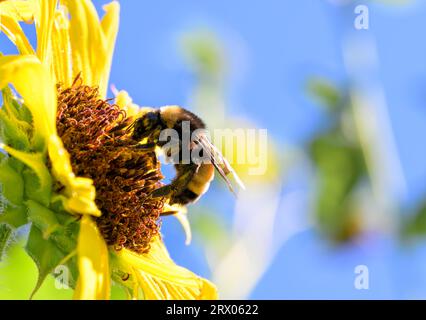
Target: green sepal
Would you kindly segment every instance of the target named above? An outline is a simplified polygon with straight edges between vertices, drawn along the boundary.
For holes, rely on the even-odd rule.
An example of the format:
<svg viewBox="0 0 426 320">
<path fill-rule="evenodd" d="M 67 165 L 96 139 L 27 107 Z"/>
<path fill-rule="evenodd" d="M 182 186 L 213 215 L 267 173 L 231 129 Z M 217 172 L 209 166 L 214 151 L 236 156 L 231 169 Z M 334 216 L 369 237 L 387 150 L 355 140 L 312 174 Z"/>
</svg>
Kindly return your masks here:
<svg viewBox="0 0 426 320">
<path fill-rule="evenodd" d="M 53 233 L 50 237 L 52 241 L 56 244 L 58 248 L 65 252 L 71 252 L 76 249 L 77 243 L 76 238 L 74 234 L 70 234 L 69 235 L 67 231 L 62 232 L 62 229 L 61 232 L 57 232 Z"/>
<path fill-rule="evenodd" d="M 63 210 L 56 210 L 54 207 L 50 206 L 51 210 L 54 211 L 59 222 L 62 226 L 68 226 L 71 224 L 77 223 L 77 221 L 82 217 L 75 215 L 71 214 Z"/>
<path fill-rule="evenodd" d="M 49 182 L 47 185 L 42 188 L 40 185 L 37 175 L 30 169 L 26 168 L 23 172 L 23 176 L 25 185 L 25 194 L 26 198 L 36 201 L 47 207 L 49 205 L 51 197 L 51 186 L 50 182 L 51 178 L 50 175 L 46 178 L 50 181 Z"/>
<path fill-rule="evenodd" d="M 7 202 L 16 205 L 21 205 L 23 201 L 24 187 L 24 183 L 21 175 L 12 168 L 7 160 L 3 159 L 0 163 L 0 197 L 5 198 Z"/>
<path fill-rule="evenodd" d="M 47 208 L 33 200 L 26 201 L 28 209 L 28 218 L 42 233 L 44 238 L 48 239 L 51 234 L 61 228 L 61 226 L 54 212 L 53 212 Z"/>
<path fill-rule="evenodd" d="M 16 104 L 11 103 L 14 99 L 12 91 L 10 87 L 6 87 L 1 90 L 2 94 L 3 102 L 3 107 L 6 111 L 9 117 L 10 117 L 14 120 L 18 121 L 19 116 L 19 112 Z"/>
<path fill-rule="evenodd" d="M 28 209 L 28 219 L 35 224 L 38 229 L 42 232 L 45 239 L 49 238 L 63 251 L 68 253 L 72 251 L 76 248 L 79 228 L 79 224 L 77 222 L 77 217 L 71 215 L 67 213 L 55 212 L 34 201 L 30 200 L 26 202 Z"/>
<path fill-rule="evenodd" d="M 20 118 L 24 121 L 28 123 L 32 124 L 33 118 L 31 112 L 25 104 L 21 104 L 19 110 Z M 14 100 L 13 102 L 16 104 L 19 104 Z"/>
<path fill-rule="evenodd" d="M 24 205 L 19 206 L 15 206 L 10 204 L 5 204 L 0 215 L 0 224 L 6 224 L 10 227 L 14 228 L 18 228 L 28 223 L 27 214 L 27 209 Z"/>
<path fill-rule="evenodd" d="M 31 299 L 40 287 L 49 273 L 52 273 L 56 267 L 60 264 L 66 255 L 59 249 L 51 239 L 45 239 L 42 232 L 33 224 L 31 228 L 30 232 L 26 246 L 26 251 L 35 263 L 38 269 L 39 273 L 37 282 L 33 291 L 30 297 Z"/>
<path fill-rule="evenodd" d="M 50 208 L 54 211 L 62 214 L 70 219 L 75 220 L 77 216 L 72 215 L 68 212 L 65 209 L 65 204 L 67 200 L 67 198 L 63 195 L 55 193 L 53 193 L 51 197 L 51 201 Z M 61 224 L 66 224 L 64 223 L 63 223 Z"/>
<path fill-rule="evenodd" d="M 10 118 L 6 113 L 5 109 L 1 108 L 0 111 L 0 137 L 3 142 L 12 147 L 19 150 L 28 150 L 30 145 L 29 138 L 28 136 L 18 123 Z"/>
<path fill-rule="evenodd" d="M 40 152 L 25 152 L 14 149 L 8 146 L 4 146 L 5 151 L 11 156 L 19 160 L 24 163 L 27 167 L 31 168 L 37 176 L 39 184 L 39 188 L 44 190 L 45 189 L 50 189 L 52 180 L 49 170 L 46 164 L 46 157 L 44 153 Z"/>
<path fill-rule="evenodd" d="M 7 157 L 7 161 L 10 166 L 17 172 L 22 175 L 22 172 L 25 166 L 26 165 L 19 160 L 15 158 L 8 156 Z"/>
<path fill-rule="evenodd" d="M 29 110 L 24 104 L 20 104 L 17 100 L 9 87 L 5 87 L 2 91 L 4 106 L 9 116 L 13 120 L 28 130 L 32 130 L 32 116 Z"/>
<path fill-rule="evenodd" d="M 77 282 L 79 274 L 77 260 L 77 255 L 76 255 L 66 263 L 67 266 L 70 271 L 71 278 L 70 276 L 69 280 L 69 286 L 74 289 L 75 289 Z"/>
<path fill-rule="evenodd" d="M 69 281 L 68 285 L 75 290 L 76 283 L 78 278 L 77 254 L 76 250 L 80 224 L 74 220 L 73 223 L 69 223 L 61 229 L 61 232 L 55 232 L 51 235 L 50 239 L 54 242 L 59 249 L 68 254 L 68 255 L 62 262 L 62 264 L 65 264 L 70 272 L 68 280 Z M 64 213 L 68 215 L 70 214 Z"/>
</svg>

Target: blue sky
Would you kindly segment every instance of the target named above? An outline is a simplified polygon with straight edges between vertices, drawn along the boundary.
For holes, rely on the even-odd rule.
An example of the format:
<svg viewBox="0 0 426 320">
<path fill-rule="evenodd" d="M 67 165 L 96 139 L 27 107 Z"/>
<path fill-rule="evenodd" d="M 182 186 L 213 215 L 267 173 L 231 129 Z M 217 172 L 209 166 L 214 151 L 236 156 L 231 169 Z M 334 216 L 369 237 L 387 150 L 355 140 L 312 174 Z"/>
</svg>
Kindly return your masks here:
<svg viewBox="0 0 426 320">
<path fill-rule="evenodd" d="M 325 1 L 308 0 L 294 1 L 269 1 L 250 3 L 243 1 L 184 1 L 177 3 L 173 1 L 148 2 L 129 1 L 122 4 L 122 17 L 111 81 L 121 88 L 126 88 L 138 103 L 146 105 L 187 104 L 194 80 L 183 59 L 179 49 L 179 36 L 199 28 L 206 28 L 215 32 L 225 45 L 230 62 L 228 89 L 229 104 L 235 113 L 242 113 L 254 119 L 279 140 L 289 143 L 299 143 L 305 141 L 321 124 L 322 115 L 315 103 L 305 96 L 304 83 L 311 74 L 325 76 L 339 83 L 347 82 L 347 75 L 343 65 L 341 48 L 342 34 L 353 22 L 353 6 L 340 7 Z M 395 137 L 410 195 L 417 201 L 425 190 L 426 166 L 423 161 L 426 151 L 418 145 L 418 137 L 425 128 L 426 115 L 423 107 L 426 66 L 425 60 L 426 46 L 419 31 L 425 27 L 426 3 L 419 2 L 406 8 L 370 4 L 370 30 L 377 42 L 380 64 L 379 75 L 384 87 Z"/>
<path fill-rule="evenodd" d="M 250 117 L 283 144 L 302 144 L 320 127 L 324 116 L 316 104 L 305 95 L 304 86 L 309 75 L 325 76 L 338 83 L 348 81 L 342 58 L 342 38 L 346 30 L 352 27 L 353 7 L 338 7 L 326 1 L 309 0 L 287 1 L 269 1 L 250 2 L 244 1 L 169 1 L 149 2 L 130 1 L 122 4 L 122 17 L 111 81 L 120 87 L 126 88 L 138 103 L 146 105 L 187 104 L 194 80 L 179 51 L 178 40 L 180 35 L 203 27 L 215 32 L 225 45 L 231 65 L 229 72 L 227 97 L 232 112 Z M 392 239 L 380 235 L 359 244 L 333 251 L 310 229 L 293 237 L 284 245 L 252 294 L 251 298 L 401 298 L 426 296 L 425 275 L 420 269 L 425 263 L 425 251 L 421 246 L 407 251 L 401 249 Z M 408 189 L 405 202 L 408 206 L 420 199 L 426 191 L 426 150 L 419 142 L 419 138 L 426 133 L 425 89 L 426 83 L 426 44 L 421 35 L 426 26 L 426 4 L 422 2 L 410 8 L 390 8 L 379 5 L 370 5 L 370 31 L 376 39 L 379 56 L 379 77 L 384 88 L 394 136 Z M 202 252 L 196 242 L 189 248 L 177 245 L 183 239 L 178 225 L 167 222 L 165 226 L 166 239 L 177 261 L 202 274 L 208 274 L 205 261 L 199 256 Z M 366 292 L 353 288 L 354 266 L 362 262 L 370 267 L 371 289 Z"/>
</svg>

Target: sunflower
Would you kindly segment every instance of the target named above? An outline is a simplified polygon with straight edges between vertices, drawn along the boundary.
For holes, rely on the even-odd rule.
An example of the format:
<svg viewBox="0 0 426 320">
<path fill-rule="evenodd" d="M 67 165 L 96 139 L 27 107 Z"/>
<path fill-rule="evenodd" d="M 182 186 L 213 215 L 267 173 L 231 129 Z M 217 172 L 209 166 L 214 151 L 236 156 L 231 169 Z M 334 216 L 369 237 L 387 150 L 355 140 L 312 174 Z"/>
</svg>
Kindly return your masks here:
<svg viewBox="0 0 426 320">
<path fill-rule="evenodd" d="M 115 99 L 106 99 L 109 75 L 119 20 L 119 4 L 114 1 L 104 6 L 104 16 L 100 20 L 94 5 L 88 0 L 73 1 L 39 0 L 8 0 L 0 2 L 0 28 L 15 45 L 20 54 L 0 56 L 0 86 L 4 103 L 0 111 L 0 192 L 0 259 L 8 237 L 18 228 L 29 223 L 30 227 L 26 250 L 38 267 L 39 277 L 34 292 L 39 288 L 45 278 L 59 265 L 65 265 L 69 271 L 75 299 L 109 299 L 112 280 L 120 284 L 132 299 L 216 299 L 218 294 L 214 285 L 172 261 L 162 241 L 159 222 L 162 212 L 169 209 L 163 201 L 150 199 L 147 194 L 161 185 L 160 165 L 154 152 L 136 148 L 127 129 L 141 110 L 125 91 L 115 92 Z M 35 24 L 37 48 L 33 49 L 22 28 L 22 23 Z M 180 212 L 176 215 L 189 233 L 189 228 L 184 214 Z"/>
</svg>

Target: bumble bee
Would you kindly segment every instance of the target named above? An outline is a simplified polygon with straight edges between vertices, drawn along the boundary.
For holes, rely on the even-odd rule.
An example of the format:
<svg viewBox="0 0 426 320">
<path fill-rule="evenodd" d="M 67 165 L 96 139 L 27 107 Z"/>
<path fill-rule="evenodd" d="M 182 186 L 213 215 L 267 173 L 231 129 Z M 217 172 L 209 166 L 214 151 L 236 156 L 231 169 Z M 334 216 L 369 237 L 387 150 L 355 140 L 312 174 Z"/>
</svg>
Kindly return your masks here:
<svg viewBox="0 0 426 320">
<path fill-rule="evenodd" d="M 144 141 L 147 142 L 137 146 L 147 149 L 159 147 L 165 149 L 166 144 L 171 142 L 161 140 L 161 133 L 166 129 L 173 129 L 178 135 L 174 142 L 174 147 L 167 150 L 167 156 L 179 155 L 179 159 L 174 165 L 176 174 L 171 183 L 157 189 L 151 193 L 150 197 L 163 197 L 167 199 L 169 204 L 185 205 L 196 201 L 208 190 L 210 183 L 214 177 L 215 168 L 231 190 L 235 195 L 232 185 L 227 176 L 228 174 L 232 173 L 237 183 L 243 188 L 245 187 L 230 165 L 228 161 L 224 158 L 219 150 L 213 145 L 205 134 L 206 127 L 203 121 L 197 116 L 191 112 L 183 108 L 176 106 L 166 106 L 158 109 L 145 108 L 141 116 L 136 119 L 129 129 L 133 130 L 131 135 L 132 139 L 139 142 Z M 186 163 L 182 161 L 184 155 L 193 152 L 196 148 L 208 161 L 195 161 L 192 156 Z M 192 137 L 191 141 L 185 141 L 184 137 Z"/>
</svg>

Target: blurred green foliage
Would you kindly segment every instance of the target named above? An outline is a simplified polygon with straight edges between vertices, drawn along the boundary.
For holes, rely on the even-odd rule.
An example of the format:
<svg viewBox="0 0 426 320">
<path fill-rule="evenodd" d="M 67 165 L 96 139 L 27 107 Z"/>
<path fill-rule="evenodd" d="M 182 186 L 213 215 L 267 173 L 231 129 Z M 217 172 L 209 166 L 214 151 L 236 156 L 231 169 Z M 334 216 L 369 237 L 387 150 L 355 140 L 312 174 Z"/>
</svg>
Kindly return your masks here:
<svg viewBox="0 0 426 320">
<path fill-rule="evenodd" d="M 312 98 L 318 102 L 320 106 L 325 108 L 329 111 L 334 112 L 338 112 L 344 102 L 341 91 L 334 85 L 326 79 L 318 77 L 313 77 L 308 81 L 307 88 L 307 92 L 310 96 Z"/>
<path fill-rule="evenodd" d="M 355 202 L 353 198 L 353 192 L 366 175 L 365 164 L 362 151 L 359 147 L 344 139 L 339 131 L 339 128 L 329 132 L 325 132 L 311 141 L 310 150 L 311 158 L 316 166 L 318 183 L 316 191 L 315 209 L 318 226 L 324 234 L 334 240 L 341 241 L 348 240 L 359 231 L 358 219 Z"/>
<path fill-rule="evenodd" d="M 181 39 L 181 51 L 188 64 L 193 70 L 194 74 L 197 75 L 199 82 L 208 79 L 217 80 L 223 75 L 225 67 L 226 61 L 223 47 L 220 42 L 216 37 L 215 34 L 207 30 L 200 30 L 195 32 L 190 32 L 184 35 Z"/>
<path fill-rule="evenodd" d="M 225 254 L 229 248 L 230 243 L 233 241 L 228 227 L 223 220 L 212 208 L 208 208 L 203 206 L 203 207 L 194 208 L 189 216 L 191 227 L 195 236 L 201 240 L 207 252 L 208 252 L 216 258 L 219 258 Z"/>
<path fill-rule="evenodd" d="M 22 241 L 11 246 L 8 251 L 7 256 L 0 264 L 0 299 L 29 299 L 32 292 L 37 281 L 38 273 L 36 265 L 24 250 Z M 57 300 L 70 299 L 72 298 L 73 290 L 69 289 L 56 289 L 55 284 L 55 279 L 50 274 L 37 293 L 32 297 L 35 299 L 53 299 Z"/>
<path fill-rule="evenodd" d="M 17 299 L 29 299 L 38 277 L 38 271 L 35 264 L 25 251 L 24 247 L 24 241 L 20 240 L 11 244 L 6 257 L 0 263 L 0 299 L 16 300 Z M 67 300 L 72 299 L 73 294 L 73 290 L 64 288 L 53 275 L 48 276 L 32 299 L 39 300 L 51 299 L 54 300 Z M 116 299 L 121 300 L 126 298 L 125 292 L 119 286 L 114 284 L 112 288 L 111 299 Z"/>
<path fill-rule="evenodd" d="M 328 126 L 315 134 L 308 143 L 308 154 L 315 168 L 317 180 L 314 199 L 314 213 L 319 230 L 327 237 L 338 242 L 347 241 L 357 235 L 361 227 L 360 214 L 357 208 L 355 196 L 356 191 L 362 182 L 366 181 L 368 177 L 365 158 L 357 137 L 353 122 L 349 99 L 335 86 L 325 79 L 313 78 L 307 84 L 308 93 L 324 106 L 329 113 Z"/>
<path fill-rule="evenodd" d="M 328 125 L 326 129 L 316 133 L 309 142 L 309 156 L 314 165 L 317 176 L 317 183 L 315 191 L 314 213 L 318 227 L 326 237 L 339 242 L 349 240 L 362 231 L 363 225 L 359 204 L 357 204 L 356 192 L 359 187 L 366 187 L 370 180 L 367 169 L 365 156 L 357 138 L 356 131 L 351 110 L 351 102 L 344 90 L 340 89 L 329 81 L 318 77 L 312 77 L 307 86 L 308 94 L 328 111 Z M 403 240 L 408 240 L 426 235 L 426 202 L 422 202 L 415 210 L 404 210 L 404 215 L 400 210 L 398 229 Z"/>
<path fill-rule="evenodd" d="M 415 238 L 421 237 L 426 235 L 426 201 L 423 201 L 418 208 L 409 214 L 403 219 L 401 228 L 402 234 L 404 240 L 409 240 Z"/>
</svg>

